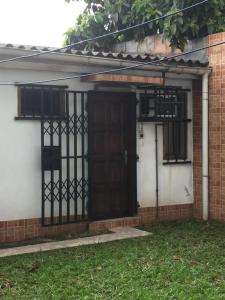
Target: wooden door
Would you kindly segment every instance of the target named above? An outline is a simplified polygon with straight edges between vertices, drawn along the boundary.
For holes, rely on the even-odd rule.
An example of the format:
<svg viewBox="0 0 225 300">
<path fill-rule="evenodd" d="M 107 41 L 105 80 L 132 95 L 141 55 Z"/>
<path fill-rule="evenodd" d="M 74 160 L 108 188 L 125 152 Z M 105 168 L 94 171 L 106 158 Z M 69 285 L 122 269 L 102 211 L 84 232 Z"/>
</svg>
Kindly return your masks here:
<svg viewBox="0 0 225 300">
<path fill-rule="evenodd" d="M 129 216 L 135 214 L 136 210 L 136 116 L 136 99 L 135 94 L 129 93 L 89 92 L 88 97 L 89 135 L 89 178 L 90 182 L 89 191 L 89 216 L 93 219 L 102 219 Z"/>
</svg>

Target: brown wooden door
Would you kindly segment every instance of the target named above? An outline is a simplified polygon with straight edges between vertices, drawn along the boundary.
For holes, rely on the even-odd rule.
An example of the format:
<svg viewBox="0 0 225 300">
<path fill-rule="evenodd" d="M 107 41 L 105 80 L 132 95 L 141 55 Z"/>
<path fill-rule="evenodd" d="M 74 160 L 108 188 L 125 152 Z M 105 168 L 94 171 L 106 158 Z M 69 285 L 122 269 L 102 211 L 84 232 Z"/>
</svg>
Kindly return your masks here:
<svg viewBox="0 0 225 300">
<path fill-rule="evenodd" d="M 134 94 L 130 93 L 89 92 L 88 98 L 89 132 L 89 179 L 90 183 L 89 190 L 89 216 L 93 219 L 98 219 L 122 217 L 135 214 L 136 210 L 136 116 L 136 98 Z"/>
</svg>

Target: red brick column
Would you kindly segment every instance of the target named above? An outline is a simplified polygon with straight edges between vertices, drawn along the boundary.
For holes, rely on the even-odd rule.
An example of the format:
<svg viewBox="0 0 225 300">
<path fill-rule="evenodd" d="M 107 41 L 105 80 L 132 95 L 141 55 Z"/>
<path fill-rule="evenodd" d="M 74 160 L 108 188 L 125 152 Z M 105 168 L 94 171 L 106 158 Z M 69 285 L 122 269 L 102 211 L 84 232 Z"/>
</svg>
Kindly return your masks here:
<svg viewBox="0 0 225 300">
<path fill-rule="evenodd" d="M 208 51 L 209 66 L 213 68 L 209 78 L 209 218 L 218 220 L 225 221 L 225 45 L 210 48 Z M 194 215 L 197 219 L 202 217 L 202 199 L 201 166 L 201 81 L 193 81 L 193 100 L 194 104 L 193 111 L 194 115 L 193 119 L 194 143 L 194 161 L 193 165 L 194 169 Z M 209 45 L 225 40 L 225 33 L 219 33 L 209 36 L 208 41 Z"/>
<path fill-rule="evenodd" d="M 222 78 L 225 74 L 225 46 L 218 46 L 208 50 L 209 63 L 212 68 L 212 72 L 209 81 L 209 210 L 211 219 L 225 220 L 225 79 Z M 225 40 L 225 33 L 220 33 L 209 36 L 209 46 L 220 41 Z"/>
<path fill-rule="evenodd" d="M 202 147 L 202 93 L 201 95 L 202 89 L 202 85 L 201 80 L 193 80 L 193 146 L 193 179 L 194 201 L 194 217 L 198 219 L 202 219 L 202 161 L 202 153 L 201 155 Z"/>
</svg>

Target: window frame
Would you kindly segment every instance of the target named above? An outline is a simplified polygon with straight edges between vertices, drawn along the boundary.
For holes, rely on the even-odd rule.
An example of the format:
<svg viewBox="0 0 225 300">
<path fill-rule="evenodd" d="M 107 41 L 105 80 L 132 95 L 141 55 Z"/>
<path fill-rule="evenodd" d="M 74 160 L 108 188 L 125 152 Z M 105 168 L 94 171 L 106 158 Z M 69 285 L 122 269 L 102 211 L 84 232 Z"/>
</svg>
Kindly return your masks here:
<svg viewBox="0 0 225 300">
<path fill-rule="evenodd" d="M 163 124 L 163 160 L 167 162 L 174 161 L 185 161 L 187 160 L 188 130 L 188 124 L 185 120 L 180 122 L 170 122 Z M 173 135 L 172 139 L 170 139 L 171 134 L 172 135 Z"/>
<path fill-rule="evenodd" d="M 66 119 L 65 112 L 66 90 L 69 87 L 65 85 L 44 85 L 30 84 L 26 85 L 20 84 L 22 85 L 17 85 L 17 116 L 14 118 L 17 120 L 31 120 L 52 119 Z M 22 111 L 22 90 L 24 89 L 36 89 L 41 92 L 44 91 L 50 91 L 57 92 L 60 94 L 59 99 L 59 106 L 60 104 L 59 112 L 58 114 L 52 115 L 43 113 L 38 113 L 30 114 Z M 40 107 L 41 105 L 41 98 L 40 100 Z"/>
<path fill-rule="evenodd" d="M 181 161 L 186 162 L 188 154 L 187 152 L 188 148 L 188 124 L 189 120 L 187 118 L 188 112 L 188 108 L 187 104 L 188 100 L 187 92 L 181 92 L 180 95 L 182 102 L 177 95 L 177 102 L 182 104 L 180 107 L 177 103 L 176 107 L 177 111 L 177 115 L 175 118 L 171 117 L 171 119 L 163 125 L 163 160 L 167 162 L 172 162 L 170 161 L 176 162 Z M 172 140 L 170 140 L 170 135 L 172 135 Z M 166 128 L 167 132 L 168 136 L 166 136 Z M 178 114 L 180 109 L 180 115 Z M 170 152 L 170 148 L 173 150 Z M 171 145 L 172 142 L 172 147 Z"/>
</svg>

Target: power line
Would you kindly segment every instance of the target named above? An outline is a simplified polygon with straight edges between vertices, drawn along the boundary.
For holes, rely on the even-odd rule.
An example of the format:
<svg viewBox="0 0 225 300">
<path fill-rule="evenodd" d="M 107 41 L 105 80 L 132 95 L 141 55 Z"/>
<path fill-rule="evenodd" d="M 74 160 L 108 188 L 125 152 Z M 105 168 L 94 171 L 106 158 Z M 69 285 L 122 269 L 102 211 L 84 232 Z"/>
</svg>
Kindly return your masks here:
<svg viewBox="0 0 225 300">
<path fill-rule="evenodd" d="M 102 74 L 113 73 L 137 68 L 142 66 L 149 65 L 160 65 L 162 62 L 171 60 L 176 58 L 181 57 L 201 51 L 218 46 L 225 44 L 225 40 L 212 45 L 203 47 L 186 52 L 166 57 L 161 58 L 154 61 L 149 62 L 145 62 L 130 66 L 102 71 L 98 72 L 89 73 L 80 75 L 76 75 L 64 77 L 61 77 L 49 79 L 37 81 L 24 82 L 8 83 L 0 83 L 0 85 L 10 85 L 19 84 L 23 85 L 30 84 L 39 84 L 53 82 L 71 79 L 79 79 L 94 75 L 98 75 Z"/>
<path fill-rule="evenodd" d="M 94 41 L 114 35 L 122 33 L 142 26 L 161 20 L 165 18 L 170 17 L 189 10 L 201 5 L 202 5 L 208 2 L 210 0 L 204 0 L 202 1 L 182 9 L 156 18 L 142 23 L 131 26 L 128 27 L 123 29 L 101 35 L 91 38 L 87 39 L 74 43 L 71 44 L 64 47 L 49 50 L 36 53 L 28 55 L 18 56 L 13 58 L 2 60 L 0 60 L 0 64 L 3 63 L 20 60 L 21 59 L 23 59 L 35 57 L 47 54 L 56 52 L 56 53 L 62 50 L 66 49 L 89 42 Z"/>
</svg>

